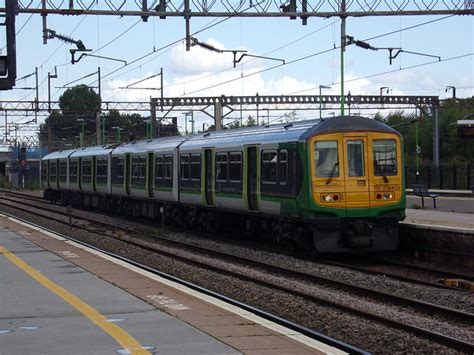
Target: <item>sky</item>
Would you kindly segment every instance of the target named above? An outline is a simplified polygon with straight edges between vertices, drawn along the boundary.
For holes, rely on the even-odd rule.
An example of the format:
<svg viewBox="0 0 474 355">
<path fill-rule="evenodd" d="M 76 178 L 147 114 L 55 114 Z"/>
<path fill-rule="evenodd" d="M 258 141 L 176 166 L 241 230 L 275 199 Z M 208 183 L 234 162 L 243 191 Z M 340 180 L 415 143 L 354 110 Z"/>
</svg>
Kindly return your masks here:
<svg viewBox="0 0 474 355">
<path fill-rule="evenodd" d="M 159 90 L 125 90 L 120 88 L 158 73 L 163 67 L 164 97 L 190 96 L 319 94 L 319 85 L 331 86 L 323 94 L 340 94 L 340 50 L 340 22 L 339 18 L 309 18 L 307 26 L 303 26 L 300 19 L 276 18 L 191 18 L 191 32 L 201 31 L 193 37 L 220 49 L 246 50 L 248 54 L 269 58 L 245 57 L 234 69 L 232 53 L 217 53 L 194 46 L 188 53 L 184 45 L 185 23 L 183 18 L 152 18 L 143 23 L 139 17 L 74 16 L 48 15 L 48 27 L 59 33 L 82 41 L 95 55 L 127 61 L 128 65 L 118 61 L 87 57 L 72 66 L 70 50 L 74 46 L 51 38 L 45 46 L 42 40 L 41 15 L 19 14 L 16 21 L 17 69 L 19 78 L 33 72 L 38 67 L 40 87 L 39 100 L 47 100 L 47 74 L 57 68 L 58 78 L 52 81 L 52 100 L 57 100 L 65 89 L 61 87 L 74 80 L 76 84 L 97 85 L 95 75 L 76 81 L 102 68 L 102 101 L 147 101 L 160 95 Z M 446 85 L 455 86 L 457 97 L 470 97 L 474 95 L 474 18 L 470 16 L 406 16 L 347 18 L 347 34 L 379 48 L 395 47 L 425 55 L 400 53 L 390 66 L 387 50 L 372 51 L 349 45 L 345 53 L 345 89 L 353 95 L 380 95 L 380 87 L 389 87 L 390 95 L 434 95 L 443 99 L 451 96 L 452 92 L 446 92 Z M 0 100 L 35 100 L 35 91 L 18 89 L 0 93 Z M 139 83 L 133 87 L 160 88 L 160 76 Z M 16 88 L 35 86 L 34 76 L 16 82 Z M 212 120 L 203 114 L 195 113 L 197 127 Z M 315 111 L 298 113 L 300 119 L 315 118 L 319 115 Z M 184 111 L 176 113 L 182 130 L 184 123 Z M 14 117 L 10 120 L 25 122 L 31 118 Z M 363 111 L 361 115 L 372 115 L 373 111 Z M 424 55 L 441 56 L 441 62 L 436 58 Z M 277 118 L 281 113 L 268 113 Z"/>
</svg>

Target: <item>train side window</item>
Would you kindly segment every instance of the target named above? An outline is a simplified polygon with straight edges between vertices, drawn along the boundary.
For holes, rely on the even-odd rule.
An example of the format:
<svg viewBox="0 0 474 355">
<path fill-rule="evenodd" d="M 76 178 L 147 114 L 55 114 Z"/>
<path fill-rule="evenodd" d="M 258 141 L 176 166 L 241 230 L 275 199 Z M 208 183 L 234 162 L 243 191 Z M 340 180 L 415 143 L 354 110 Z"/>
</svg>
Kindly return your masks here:
<svg viewBox="0 0 474 355">
<path fill-rule="evenodd" d="M 315 173 L 317 177 L 335 177 L 339 176 L 338 146 L 337 141 L 316 141 L 315 144 L 314 155 L 315 167 Z"/>
<path fill-rule="evenodd" d="M 217 153 L 216 156 L 216 180 L 220 182 L 225 182 L 227 181 L 228 171 L 228 154 L 226 153 Z"/>
<path fill-rule="evenodd" d="M 60 160 L 59 163 L 59 181 L 62 182 L 66 182 L 67 180 L 67 161 L 65 160 Z"/>
<path fill-rule="evenodd" d="M 91 183 L 92 177 L 92 161 L 89 157 L 89 159 L 84 158 L 83 160 L 82 158 L 82 183 L 89 184 Z"/>
<path fill-rule="evenodd" d="M 189 161 L 190 157 L 189 154 L 184 154 L 180 155 L 180 172 L 181 180 L 189 180 Z"/>
<path fill-rule="evenodd" d="M 397 167 L 397 159 L 396 144 L 395 140 L 391 139 L 386 139 L 382 140 L 374 140 L 372 143 L 373 150 L 373 154 L 374 176 L 394 176 L 398 174 Z"/>
<path fill-rule="evenodd" d="M 171 180 L 173 175 L 173 156 L 171 155 L 165 155 L 164 158 L 164 165 L 163 174 L 164 179 L 169 180 Z"/>
<path fill-rule="evenodd" d="M 155 158 L 155 179 L 163 179 L 164 177 L 164 157 L 161 155 L 157 155 Z"/>
<path fill-rule="evenodd" d="M 41 168 L 41 178 L 43 182 L 45 182 L 47 177 L 47 172 L 48 162 L 46 161 L 42 161 Z"/>
<path fill-rule="evenodd" d="M 279 153 L 279 183 L 283 185 L 287 183 L 288 171 L 288 154 L 287 150 L 281 150 Z"/>
<path fill-rule="evenodd" d="M 55 182 L 56 180 L 56 162 L 50 161 L 49 168 L 49 179 L 51 182 Z"/>
<path fill-rule="evenodd" d="M 365 176 L 365 172 L 364 169 L 365 165 L 364 160 L 364 145 L 362 140 L 351 140 L 347 142 L 347 155 L 348 173 L 349 177 L 358 177 Z"/>
<path fill-rule="evenodd" d="M 107 157 L 98 157 L 96 160 L 96 172 L 97 170 L 96 177 L 96 182 L 99 184 L 107 184 L 108 166 L 108 161 Z"/>
<path fill-rule="evenodd" d="M 262 171 L 261 175 L 262 177 L 262 182 L 265 184 L 277 184 L 277 162 L 278 158 L 276 150 L 263 150 L 262 153 L 262 165 L 261 163 Z"/>
<path fill-rule="evenodd" d="M 240 152 L 233 152 L 229 153 L 229 178 L 230 182 L 234 182 L 238 183 L 241 182 L 242 174 L 242 153 Z"/>
<path fill-rule="evenodd" d="M 112 157 L 112 168 L 111 166 L 112 172 L 112 184 L 118 185 L 122 185 L 123 183 L 123 177 L 124 163 L 124 159 L 123 155 L 118 157 Z"/>
<path fill-rule="evenodd" d="M 70 159 L 69 166 L 69 179 L 71 183 L 77 183 L 78 167 L 78 160 L 76 159 Z"/>
<path fill-rule="evenodd" d="M 200 180 L 201 172 L 201 158 L 200 154 L 191 154 L 190 159 L 190 176 L 191 180 L 197 181 Z"/>
</svg>

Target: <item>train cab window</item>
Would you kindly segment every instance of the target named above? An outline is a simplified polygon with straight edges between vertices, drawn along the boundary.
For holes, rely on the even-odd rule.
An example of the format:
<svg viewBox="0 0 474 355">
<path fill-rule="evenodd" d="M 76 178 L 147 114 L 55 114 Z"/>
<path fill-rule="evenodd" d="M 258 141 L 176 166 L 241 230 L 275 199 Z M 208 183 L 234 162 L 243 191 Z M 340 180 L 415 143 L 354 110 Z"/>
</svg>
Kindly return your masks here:
<svg viewBox="0 0 474 355">
<path fill-rule="evenodd" d="M 351 140 L 347 142 L 347 157 L 348 173 L 349 177 L 360 177 L 365 175 L 364 166 L 365 168 L 364 157 L 364 145 L 362 140 Z"/>
<path fill-rule="evenodd" d="M 200 154 L 191 154 L 190 157 L 190 178 L 195 181 L 200 180 L 201 172 L 201 158 Z"/>
<path fill-rule="evenodd" d="M 288 173 L 288 152 L 285 150 L 281 150 L 279 153 L 279 164 L 278 162 L 279 168 L 279 173 L 278 171 L 279 177 L 279 183 L 281 184 L 285 184 L 287 183 Z"/>
<path fill-rule="evenodd" d="M 54 161 L 50 161 L 49 166 L 49 181 L 52 182 L 56 182 L 56 167 L 57 163 Z"/>
<path fill-rule="evenodd" d="M 59 163 L 59 181 L 63 183 L 65 183 L 67 180 L 67 161 L 65 160 L 60 160 Z"/>
<path fill-rule="evenodd" d="M 106 157 L 98 157 L 96 160 L 96 166 L 97 176 L 96 178 L 97 184 L 107 184 L 108 166 L 108 158 Z"/>
<path fill-rule="evenodd" d="M 395 140 L 391 139 L 387 139 L 383 140 L 374 140 L 372 143 L 373 150 L 373 154 L 374 176 L 394 176 L 398 174 L 397 167 L 397 161 L 396 144 Z"/>
<path fill-rule="evenodd" d="M 229 178 L 230 182 L 240 182 L 242 177 L 242 153 L 240 152 L 233 152 L 229 153 Z"/>
<path fill-rule="evenodd" d="M 228 172 L 228 154 L 226 153 L 217 153 L 216 156 L 216 180 L 220 182 L 227 182 Z"/>
<path fill-rule="evenodd" d="M 337 141 L 316 141 L 315 144 L 314 155 L 316 177 L 335 177 L 339 176 L 338 146 Z"/>
<path fill-rule="evenodd" d="M 72 183 L 77 183 L 78 171 L 78 160 L 76 159 L 70 159 L 69 166 L 69 181 Z"/>
<path fill-rule="evenodd" d="M 277 180 L 277 170 L 278 156 L 276 150 L 263 150 L 262 153 L 262 182 L 268 184 L 276 184 Z"/>
<path fill-rule="evenodd" d="M 171 155 L 165 155 L 164 158 L 163 177 L 166 180 L 171 180 L 173 175 L 173 156 Z"/>
<path fill-rule="evenodd" d="M 124 157 L 122 156 L 118 156 L 120 157 L 112 157 L 111 168 L 112 172 L 111 176 L 112 184 L 117 185 L 122 185 L 123 183 L 124 162 Z"/>
<path fill-rule="evenodd" d="M 181 180 L 188 180 L 190 175 L 189 174 L 189 158 L 190 160 L 189 154 L 184 154 L 180 156 L 180 174 Z"/>
<path fill-rule="evenodd" d="M 82 161 L 82 183 L 85 184 L 91 184 L 92 178 L 92 160 L 90 159 L 85 159 L 85 157 Z"/>
</svg>

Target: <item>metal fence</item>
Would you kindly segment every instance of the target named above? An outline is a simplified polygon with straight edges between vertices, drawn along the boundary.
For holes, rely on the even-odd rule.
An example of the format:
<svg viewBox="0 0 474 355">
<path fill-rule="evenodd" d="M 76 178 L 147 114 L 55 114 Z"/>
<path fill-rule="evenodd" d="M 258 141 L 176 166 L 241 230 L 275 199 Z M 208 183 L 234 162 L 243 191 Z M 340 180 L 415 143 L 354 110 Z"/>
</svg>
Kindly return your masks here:
<svg viewBox="0 0 474 355">
<path fill-rule="evenodd" d="M 416 167 L 405 167 L 406 188 L 410 188 L 412 184 L 417 183 L 426 184 L 428 188 L 460 190 L 472 190 L 474 187 L 474 165 L 468 165 L 458 166 L 454 165 L 443 165 L 436 168 L 432 166 L 423 166 L 419 167 L 419 175 L 416 174 Z"/>
</svg>

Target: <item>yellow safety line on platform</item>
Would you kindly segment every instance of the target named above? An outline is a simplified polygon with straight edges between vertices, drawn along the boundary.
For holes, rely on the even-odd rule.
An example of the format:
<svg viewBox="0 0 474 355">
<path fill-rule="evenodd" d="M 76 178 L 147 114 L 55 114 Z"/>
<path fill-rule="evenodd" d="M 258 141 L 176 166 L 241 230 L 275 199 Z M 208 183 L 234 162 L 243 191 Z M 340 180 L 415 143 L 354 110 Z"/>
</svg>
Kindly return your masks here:
<svg viewBox="0 0 474 355">
<path fill-rule="evenodd" d="M 2 254 L 10 261 L 42 285 L 67 302 L 88 318 L 95 324 L 102 329 L 112 337 L 126 350 L 132 354 L 142 355 L 146 354 L 150 354 L 137 340 L 115 324 L 107 321 L 107 318 L 92 307 L 85 303 L 77 297 L 52 281 L 30 266 L 7 249 L 4 246 L 0 245 L 0 254 Z"/>
</svg>

